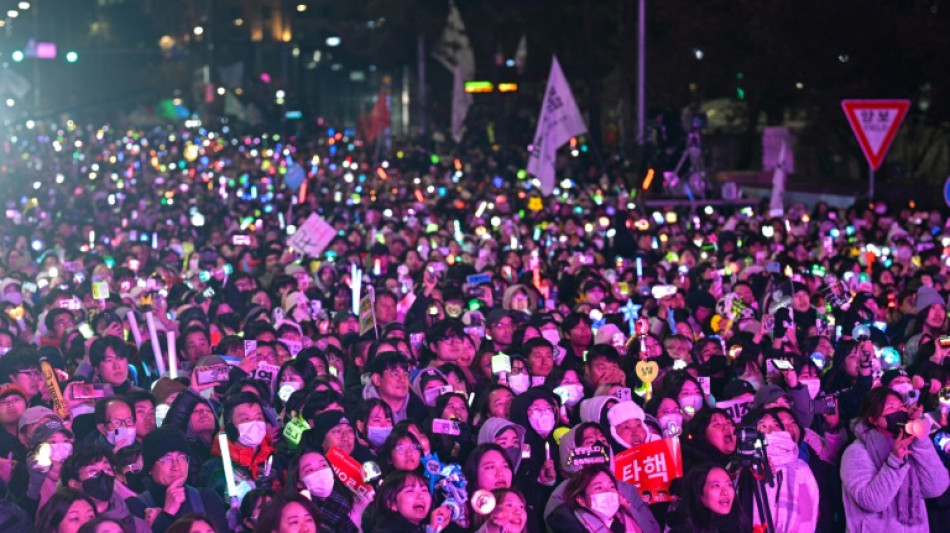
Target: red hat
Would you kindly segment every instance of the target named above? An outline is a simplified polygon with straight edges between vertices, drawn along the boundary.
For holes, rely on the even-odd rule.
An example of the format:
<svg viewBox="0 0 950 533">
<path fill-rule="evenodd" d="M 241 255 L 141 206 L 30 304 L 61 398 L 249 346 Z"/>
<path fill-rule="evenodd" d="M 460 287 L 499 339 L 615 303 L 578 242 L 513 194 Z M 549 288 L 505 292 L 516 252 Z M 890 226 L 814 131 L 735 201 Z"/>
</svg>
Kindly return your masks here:
<svg viewBox="0 0 950 533">
<path fill-rule="evenodd" d="M 23 389 L 16 385 L 7 383 L 0 385 L 0 400 L 12 394 L 17 394 L 21 396 L 26 402 L 29 402 L 29 398 Z"/>
</svg>

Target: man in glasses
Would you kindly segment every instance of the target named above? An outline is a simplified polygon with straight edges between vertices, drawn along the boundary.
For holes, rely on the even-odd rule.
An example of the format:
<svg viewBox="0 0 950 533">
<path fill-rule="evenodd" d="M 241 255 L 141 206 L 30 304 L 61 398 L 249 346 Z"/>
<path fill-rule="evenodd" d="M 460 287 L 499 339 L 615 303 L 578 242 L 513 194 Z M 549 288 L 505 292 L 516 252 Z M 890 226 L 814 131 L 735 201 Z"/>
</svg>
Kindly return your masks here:
<svg viewBox="0 0 950 533">
<path fill-rule="evenodd" d="M 85 445 L 76 447 L 75 452 L 64 461 L 60 478 L 62 484 L 81 491 L 92 499 L 98 515 L 114 520 L 123 526 L 124 531 L 131 533 L 147 533 L 152 530 L 144 519 L 133 516 L 123 498 L 115 489 L 116 475 L 111 453 L 97 446 Z"/>
<path fill-rule="evenodd" d="M 136 439 L 136 420 L 134 407 L 126 399 L 119 397 L 115 397 L 102 400 L 97 403 L 95 410 L 96 427 L 99 433 L 95 441 L 108 449 L 115 451 L 135 443 Z"/>
<path fill-rule="evenodd" d="M 164 533 L 167 528 L 178 519 L 190 513 L 204 514 L 210 517 L 216 531 L 229 531 L 224 503 L 214 490 L 207 488 L 196 488 L 186 484 L 189 471 L 189 446 L 183 434 L 178 430 L 169 426 L 162 426 L 146 436 L 142 444 L 142 470 L 151 480 L 147 490 L 136 497 L 127 499 L 126 502 L 132 514 L 151 523 L 152 533 Z"/>
<path fill-rule="evenodd" d="M 45 405 L 41 396 L 43 384 L 43 377 L 40 367 L 40 358 L 34 347 L 20 347 L 12 350 L 0 359 L 0 381 L 11 383 L 19 387 L 27 396 L 30 406 Z"/>
</svg>

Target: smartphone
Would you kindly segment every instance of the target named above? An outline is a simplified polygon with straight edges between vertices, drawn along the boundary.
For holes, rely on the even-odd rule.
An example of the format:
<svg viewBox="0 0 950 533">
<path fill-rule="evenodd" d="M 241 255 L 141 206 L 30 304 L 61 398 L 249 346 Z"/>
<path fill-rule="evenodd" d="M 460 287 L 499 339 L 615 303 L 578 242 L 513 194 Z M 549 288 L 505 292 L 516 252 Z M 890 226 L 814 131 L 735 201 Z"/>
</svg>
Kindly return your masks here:
<svg viewBox="0 0 950 533">
<path fill-rule="evenodd" d="M 940 346 L 940 347 L 947 348 L 945 347 L 950 347 L 950 336 L 941 336 L 938 341 Z"/>
<path fill-rule="evenodd" d="M 223 383 L 228 381 L 229 379 L 230 368 L 226 365 L 216 365 L 208 367 L 202 367 L 196 370 L 196 380 L 199 385 L 204 385 L 215 382 Z"/>
<path fill-rule="evenodd" d="M 454 420 L 441 419 L 437 418 L 432 420 L 432 432 L 435 434 L 440 434 L 444 435 L 457 436 L 461 435 L 461 430 L 458 422 Z"/>
<path fill-rule="evenodd" d="M 232 245 L 239 246 L 249 246 L 251 243 L 251 239 L 250 235 L 233 235 L 232 238 Z"/>
<path fill-rule="evenodd" d="M 248 355 L 257 350 L 257 340 L 244 340 L 244 357 L 248 357 Z"/>
<path fill-rule="evenodd" d="M 776 369 L 784 371 L 793 370 L 794 368 L 791 362 L 783 359 L 770 359 Z"/>
<path fill-rule="evenodd" d="M 628 401 L 632 401 L 632 393 L 630 388 L 623 387 L 617 390 L 616 395 L 619 401 L 623 402 Z"/>
<path fill-rule="evenodd" d="M 72 389 L 74 399 L 99 399 L 114 396 L 113 390 L 111 385 L 107 383 L 76 383 Z"/>
</svg>

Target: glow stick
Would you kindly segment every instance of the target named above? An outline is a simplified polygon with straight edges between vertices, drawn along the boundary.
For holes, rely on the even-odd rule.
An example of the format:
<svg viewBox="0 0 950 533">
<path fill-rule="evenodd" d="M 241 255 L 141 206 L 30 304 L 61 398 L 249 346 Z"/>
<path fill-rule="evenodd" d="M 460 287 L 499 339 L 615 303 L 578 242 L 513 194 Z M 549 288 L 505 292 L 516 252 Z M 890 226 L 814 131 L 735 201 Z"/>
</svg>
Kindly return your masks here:
<svg viewBox="0 0 950 533">
<path fill-rule="evenodd" d="M 155 327 L 154 316 L 152 311 L 149 311 L 145 314 L 155 361 L 156 368 L 159 376 L 165 375 L 166 371 L 163 355 L 161 350 L 156 328 Z"/>
<path fill-rule="evenodd" d="M 351 265 L 351 282 L 352 310 L 355 315 L 359 316 L 359 306 L 361 283 L 362 271 L 355 265 Z"/>
<path fill-rule="evenodd" d="M 228 496 L 232 499 L 232 503 L 237 497 L 237 492 L 236 488 L 233 464 L 230 456 L 229 445 L 226 433 L 219 433 L 219 442 L 226 481 Z"/>
<path fill-rule="evenodd" d="M 643 272 L 642 258 L 637 256 L 636 261 L 636 271 L 638 282 L 642 280 Z"/>
<path fill-rule="evenodd" d="M 167 330 L 167 341 L 169 372 L 169 378 L 174 379 L 178 378 L 177 360 L 176 337 L 174 330 Z"/>
<path fill-rule="evenodd" d="M 131 332 L 136 346 L 137 348 L 141 348 L 142 343 L 141 332 L 140 332 L 134 312 L 130 311 L 127 315 Z"/>
<path fill-rule="evenodd" d="M 548 461 L 551 459 L 550 454 L 550 447 L 549 442 L 545 442 L 545 447 L 546 461 Z"/>
</svg>

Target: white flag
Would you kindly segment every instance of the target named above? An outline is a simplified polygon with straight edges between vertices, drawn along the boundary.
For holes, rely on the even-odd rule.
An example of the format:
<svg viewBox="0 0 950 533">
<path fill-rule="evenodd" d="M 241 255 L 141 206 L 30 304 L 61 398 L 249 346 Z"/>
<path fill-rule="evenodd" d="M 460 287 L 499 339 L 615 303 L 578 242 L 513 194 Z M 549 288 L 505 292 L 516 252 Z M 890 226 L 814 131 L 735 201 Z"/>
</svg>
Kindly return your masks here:
<svg viewBox="0 0 950 533">
<path fill-rule="evenodd" d="M 781 217 L 784 213 L 784 200 L 786 185 L 786 173 L 784 168 L 785 164 L 787 149 L 787 144 L 783 139 L 773 173 L 773 185 L 769 208 L 769 215 L 772 217 Z"/>
<path fill-rule="evenodd" d="M 541 184 L 542 192 L 546 195 L 552 193 L 555 183 L 555 174 L 556 152 L 559 147 L 568 142 L 570 138 L 586 133 L 587 129 L 564 75 L 555 56 L 552 61 L 549 78 L 527 167 L 527 172 L 537 177 Z"/>
<path fill-rule="evenodd" d="M 473 102 L 472 95 L 465 91 L 465 78 L 463 77 L 461 68 L 456 66 L 454 74 L 451 134 L 456 143 L 460 143 L 464 134 L 464 122 L 468 111 Z"/>
<path fill-rule="evenodd" d="M 224 114 L 232 116 L 237 120 L 243 122 L 249 122 L 249 117 L 246 109 L 242 104 L 230 91 L 225 94 L 224 105 Z"/>
<path fill-rule="evenodd" d="M 516 69 L 519 74 L 523 74 L 527 60 L 527 37 L 524 33 L 518 43 L 514 58 Z"/>
<path fill-rule="evenodd" d="M 474 54 L 459 11 L 453 0 L 449 0 L 450 9 L 445 28 L 440 39 L 432 53 L 433 57 L 445 66 L 449 71 L 454 73 L 457 66 L 461 68 L 461 74 L 466 82 L 475 74 Z"/>
</svg>

